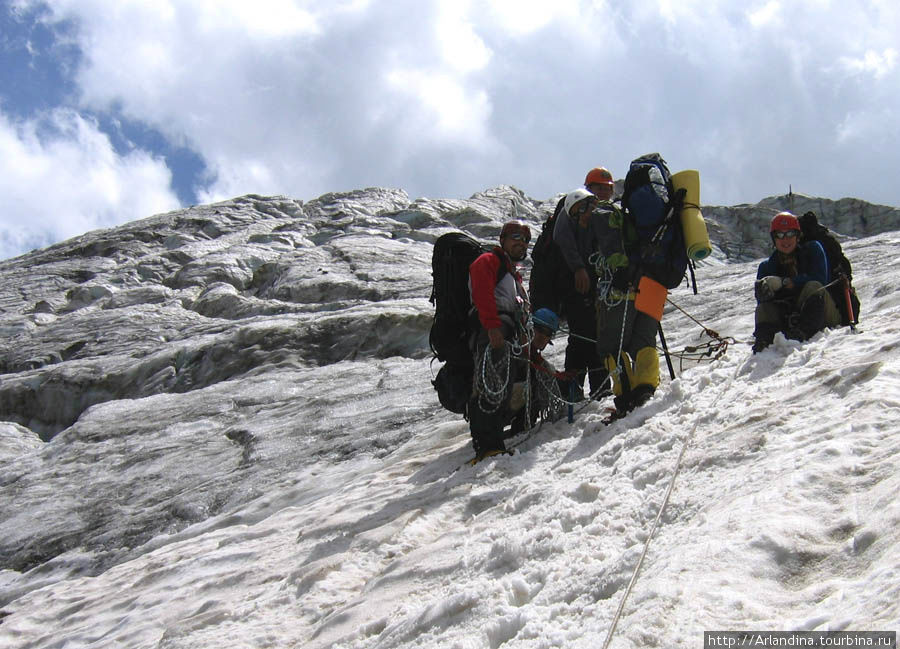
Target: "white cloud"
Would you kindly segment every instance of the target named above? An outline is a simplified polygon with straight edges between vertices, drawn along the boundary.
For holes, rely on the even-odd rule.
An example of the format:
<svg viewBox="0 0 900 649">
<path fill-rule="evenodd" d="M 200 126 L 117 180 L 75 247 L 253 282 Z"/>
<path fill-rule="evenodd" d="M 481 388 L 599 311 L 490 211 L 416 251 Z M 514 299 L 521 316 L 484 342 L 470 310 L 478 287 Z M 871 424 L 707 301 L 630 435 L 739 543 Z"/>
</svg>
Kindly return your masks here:
<svg viewBox="0 0 900 649">
<path fill-rule="evenodd" d="M 387 78 L 400 94 L 408 94 L 411 100 L 419 104 L 417 131 L 430 140 L 444 139 L 478 149 L 490 143 L 490 135 L 486 124 L 492 108 L 485 92 L 468 90 L 460 80 L 450 75 L 418 70 L 397 70 L 388 74 Z"/>
<path fill-rule="evenodd" d="M 319 25 L 314 15 L 290 0 L 255 0 L 251 3 L 244 0 L 204 0 L 197 3 L 200 12 L 208 22 L 205 28 L 212 32 L 219 32 L 223 30 L 246 32 L 264 38 L 283 38 L 300 34 L 319 33 Z"/>
<path fill-rule="evenodd" d="M 82 109 L 115 111 L 150 126 L 202 156 L 215 179 L 197 190 L 203 200 L 251 192 L 286 194 L 308 199 L 325 192 L 376 185 L 401 187 L 416 196 L 464 196 L 499 183 L 511 183 L 542 199 L 577 184 L 591 166 L 606 164 L 620 177 L 633 157 L 657 149 L 677 168 L 699 168 L 704 176 L 704 199 L 718 204 L 756 201 L 792 182 L 809 193 L 849 195 L 900 204 L 900 191 L 876 180 L 878 174 L 829 162 L 835 159 L 854 159 L 862 140 L 852 134 L 877 132 L 877 115 L 867 104 L 900 105 L 900 84 L 895 84 L 900 16 L 896 3 L 816 0 L 739 2 L 691 0 L 620 4 L 601 0 L 450 2 L 443 0 L 222 2 L 212 0 L 109 3 L 104 0 L 50 0 L 56 17 L 75 19 L 85 62 L 78 75 Z M 900 165 L 900 136 L 888 132 L 882 165 Z"/>
<path fill-rule="evenodd" d="M 867 50 L 862 57 L 842 57 L 840 60 L 841 64 L 848 70 L 855 73 L 863 73 L 870 74 L 876 79 L 882 79 L 896 69 L 898 58 L 898 52 L 895 48 L 891 47 L 879 52 L 872 50 Z"/>
<path fill-rule="evenodd" d="M 468 17 L 468 4 L 458 0 L 444 0 L 439 4 L 440 9 L 436 23 L 437 40 L 441 48 L 443 63 L 449 68 L 463 74 L 483 69 L 491 59 L 491 52 L 476 32 L 473 24 Z"/>
<path fill-rule="evenodd" d="M 0 259 L 18 254 L 32 247 L 43 246 L 94 229 L 111 226 L 176 208 L 179 203 L 170 190 L 171 175 L 164 162 L 138 150 L 122 157 L 114 151 L 107 137 L 98 131 L 96 124 L 69 110 L 58 110 L 36 119 L 15 124 L 0 112 L 0 193 L 4 198 L 4 206 L 0 214 Z"/>
<path fill-rule="evenodd" d="M 551 23 L 557 16 L 577 14 L 577 3 L 570 0 L 558 0 L 554 2 L 548 2 L 544 0 L 489 0 L 488 4 L 491 12 L 501 28 L 517 36 L 525 36 L 537 31 Z"/>
<path fill-rule="evenodd" d="M 877 146 L 883 146 L 885 141 L 895 142 L 900 135 L 900 114 L 895 106 L 882 106 L 876 105 L 848 113 L 836 129 L 837 143 L 873 150 Z"/>
<path fill-rule="evenodd" d="M 772 25 L 780 20 L 782 5 L 778 0 L 769 0 L 768 2 L 754 9 L 747 11 L 747 18 L 750 24 L 755 28 L 759 28 Z"/>
</svg>

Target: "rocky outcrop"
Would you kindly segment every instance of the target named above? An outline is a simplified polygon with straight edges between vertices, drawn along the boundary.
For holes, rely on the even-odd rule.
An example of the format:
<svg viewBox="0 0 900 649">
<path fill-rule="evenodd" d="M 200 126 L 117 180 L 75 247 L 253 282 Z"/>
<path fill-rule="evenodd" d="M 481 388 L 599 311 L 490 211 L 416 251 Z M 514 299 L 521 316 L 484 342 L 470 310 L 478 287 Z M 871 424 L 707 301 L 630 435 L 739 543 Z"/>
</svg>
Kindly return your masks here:
<svg viewBox="0 0 900 649">
<path fill-rule="evenodd" d="M 768 197 L 754 205 L 746 204 L 728 207 L 716 206 L 704 206 L 702 210 L 710 231 L 710 235 L 721 256 L 731 260 L 747 260 L 761 257 L 771 252 L 771 241 L 768 235 L 768 225 L 773 215 L 781 211 L 790 211 L 799 216 L 811 210 L 817 215 L 818 220 L 841 238 L 859 238 L 895 230 L 900 226 L 900 208 L 872 204 L 855 198 L 844 198 L 836 201 L 797 194 Z"/>
<path fill-rule="evenodd" d="M 460 228 L 486 239 L 495 239 L 503 221 L 513 212 L 535 225 L 541 221 L 543 205 L 511 187 L 499 187 L 463 200 L 410 199 L 403 191 L 377 188 L 327 195 L 305 203 L 281 197 L 248 196 L 151 217 L 114 229 L 89 233 L 54 246 L 0 263 L 0 332 L 6 343 L 0 353 L 0 419 L 25 426 L 47 440 L 74 423 L 90 407 L 107 401 L 197 390 L 260 370 L 263 364 L 291 360 L 301 365 L 321 365 L 351 358 L 401 356 L 420 358 L 427 354 L 431 242 L 448 230 Z M 398 257 L 418 270 L 414 274 L 397 268 Z"/>
</svg>

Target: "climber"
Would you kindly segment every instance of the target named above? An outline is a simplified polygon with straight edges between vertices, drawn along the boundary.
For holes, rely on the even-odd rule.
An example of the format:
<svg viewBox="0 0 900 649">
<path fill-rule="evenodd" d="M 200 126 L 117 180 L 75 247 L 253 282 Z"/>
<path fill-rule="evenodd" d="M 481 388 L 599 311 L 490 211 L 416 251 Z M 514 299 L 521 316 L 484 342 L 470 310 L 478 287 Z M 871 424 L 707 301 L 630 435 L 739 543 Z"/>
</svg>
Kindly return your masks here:
<svg viewBox="0 0 900 649">
<path fill-rule="evenodd" d="M 841 316 L 829 292 L 825 288 L 830 273 L 823 246 L 817 241 L 803 241 L 800 221 L 791 212 L 779 212 L 770 222 L 770 233 L 775 249 L 771 256 L 759 265 L 755 286 L 756 306 L 753 352 L 757 353 L 771 344 L 776 333 L 781 332 L 788 338 L 805 341 L 826 327 L 835 327 L 841 325 Z"/>
<path fill-rule="evenodd" d="M 563 403 L 556 380 L 556 370 L 541 354 L 552 339 L 559 327 L 559 320 L 556 314 L 547 308 L 540 308 L 531 316 L 532 336 L 527 355 L 523 355 L 524 362 L 518 362 L 513 369 L 514 379 L 509 405 L 510 412 L 514 413 L 509 430 L 504 433 L 504 438 L 511 437 L 527 429 L 543 416 L 547 416 L 555 420 L 552 414 L 555 405 L 561 409 Z M 530 403 L 530 410 L 524 407 Z"/>
<path fill-rule="evenodd" d="M 612 379 L 615 409 L 610 418 L 622 417 L 645 403 L 654 393 L 659 384 L 659 359 L 656 349 L 656 337 L 659 321 L 643 310 L 636 308 L 636 286 L 640 283 L 641 263 L 645 249 L 652 244 L 640 238 L 633 214 L 624 211 L 615 203 L 600 204 L 607 209 L 595 212 L 599 246 L 594 265 L 598 275 L 596 317 L 596 351 Z"/>
<path fill-rule="evenodd" d="M 567 194 L 559 199 L 552 215 L 548 217 L 542 226 L 542 230 L 535 243 L 532 253 L 533 265 L 529 285 L 531 304 L 534 310 L 545 307 L 550 309 L 562 319 L 568 319 L 563 302 L 563 297 L 572 290 L 573 280 L 570 267 L 564 260 L 559 247 L 554 240 L 554 231 L 560 215 L 564 213 Z M 597 167 L 588 171 L 583 187 L 596 196 L 601 205 L 612 202 L 614 184 L 611 173 L 605 167 Z M 578 385 L 584 382 L 582 376 Z"/>
<path fill-rule="evenodd" d="M 603 231 L 602 220 L 608 217 L 605 210 L 595 212 L 597 198 L 586 189 L 580 188 L 568 193 L 554 229 L 554 240 L 559 248 L 566 267 L 568 280 L 564 285 L 564 292 L 561 297 L 562 307 L 569 324 L 569 334 L 565 358 L 565 371 L 572 379 L 567 392 L 578 401 L 583 390 L 584 376 L 588 374 L 591 393 L 599 396 L 607 381 L 607 373 L 594 341 L 596 334 L 596 310 L 595 302 L 597 277 L 592 259 L 598 250 Z"/>
<path fill-rule="evenodd" d="M 612 174 L 604 167 L 596 167 L 589 171 L 586 176 L 584 184 L 585 188 L 597 197 L 598 201 L 612 201 L 615 189 Z"/>
<path fill-rule="evenodd" d="M 522 342 L 527 328 L 529 310 L 527 296 L 517 264 L 525 258 L 531 236 L 529 227 L 520 221 L 509 221 L 502 227 L 498 247 L 479 256 L 469 267 L 469 286 L 479 325 L 471 344 L 475 359 L 476 383 L 468 407 L 469 422 L 476 458 L 504 452 L 503 429 L 512 417 L 508 405 L 511 383 L 508 379 L 505 385 L 498 386 L 499 393 L 491 393 L 484 380 L 485 368 L 502 364 L 511 352 L 512 343 Z"/>
</svg>

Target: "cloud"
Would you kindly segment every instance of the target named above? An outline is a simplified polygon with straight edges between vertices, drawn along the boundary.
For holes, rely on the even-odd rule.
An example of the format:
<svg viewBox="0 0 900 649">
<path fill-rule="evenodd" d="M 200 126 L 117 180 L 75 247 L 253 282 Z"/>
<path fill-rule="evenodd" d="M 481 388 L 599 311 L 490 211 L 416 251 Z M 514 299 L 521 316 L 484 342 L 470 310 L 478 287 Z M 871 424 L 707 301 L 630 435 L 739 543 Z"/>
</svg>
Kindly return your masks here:
<svg viewBox="0 0 900 649">
<path fill-rule="evenodd" d="M 117 155 L 106 136 L 98 131 L 97 124 L 70 110 L 58 109 L 34 119 L 15 122 L 0 112 L 0 193 L 4 198 L 4 206 L 0 214 L 0 258 L 4 258 L 94 229 L 111 226 L 176 208 L 179 204 L 169 189 L 171 176 L 164 162 L 138 150 L 125 156 Z"/>
<path fill-rule="evenodd" d="M 554 2 L 546 2 L 546 0 L 489 0 L 487 4 L 491 15 L 501 29 L 517 37 L 527 36 L 545 27 L 559 18 L 577 16 L 579 10 L 578 3 L 571 0 L 558 0 Z"/>
<path fill-rule="evenodd" d="M 887 114 L 872 105 L 900 106 L 896 37 L 900 30 L 900 10 L 895 2 L 815 0 L 738 2 L 694 0 L 615 4 L 606 0 L 517 1 L 428 0 L 293 2 L 288 0 L 110 3 L 105 0 L 50 0 L 48 21 L 67 21 L 80 48 L 75 112 L 111 115 L 157 130 L 176 146 L 188 147 L 204 160 L 209 173 L 195 189 L 204 202 L 250 192 L 312 197 L 323 193 L 376 185 L 401 187 L 414 196 L 459 197 L 502 183 L 514 184 L 536 198 L 546 198 L 577 185 L 587 169 L 602 163 L 622 178 L 632 157 L 660 150 L 674 168 L 700 168 L 705 202 L 723 204 L 757 201 L 791 184 L 800 191 L 830 197 L 850 195 L 900 205 L 900 190 L 880 181 L 882 170 L 900 164 L 900 134 L 878 126 Z M 877 164 L 863 153 L 868 138 L 881 131 Z"/>
<path fill-rule="evenodd" d="M 898 51 L 892 47 L 879 52 L 868 49 L 862 57 L 841 57 L 840 62 L 846 69 L 853 73 L 865 73 L 870 74 L 876 79 L 882 79 L 888 75 L 896 69 L 898 57 Z"/>
<path fill-rule="evenodd" d="M 770 0 L 770 1 L 758 7 L 747 12 L 747 17 L 749 22 L 754 28 L 758 28 L 773 24 L 780 18 L 781 4 L 778 0 Z"/>
</svg>

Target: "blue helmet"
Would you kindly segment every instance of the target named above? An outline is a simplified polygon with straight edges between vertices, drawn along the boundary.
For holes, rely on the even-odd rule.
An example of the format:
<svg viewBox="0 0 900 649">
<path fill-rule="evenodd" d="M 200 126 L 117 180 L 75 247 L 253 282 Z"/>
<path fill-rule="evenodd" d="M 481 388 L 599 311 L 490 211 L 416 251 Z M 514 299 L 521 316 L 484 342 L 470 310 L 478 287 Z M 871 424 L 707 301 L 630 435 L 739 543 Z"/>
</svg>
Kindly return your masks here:
<svg viewBox="0 0 900 649">
<path fill-rule="evenodd" d="M 553 311 L 547 308 L 539 308 L 532 316 L 532 323 L 536 326 L 541 326 L 547 328 L 550 332 L 555 334 L 559 327 L 559 318 Z"/>
</svg>

